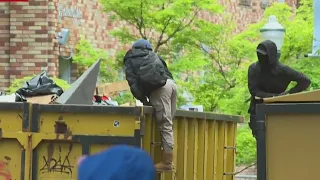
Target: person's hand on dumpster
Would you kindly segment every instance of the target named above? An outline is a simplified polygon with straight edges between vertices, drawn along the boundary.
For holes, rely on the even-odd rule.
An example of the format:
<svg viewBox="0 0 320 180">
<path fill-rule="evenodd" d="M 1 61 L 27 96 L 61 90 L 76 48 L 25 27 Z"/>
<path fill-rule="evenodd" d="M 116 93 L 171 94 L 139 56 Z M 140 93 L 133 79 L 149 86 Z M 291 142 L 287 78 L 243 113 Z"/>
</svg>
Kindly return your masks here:
<svg viewBox="0 0 320 180">
<path fill-rule="evenodd" d="M 150 102 L 146 100 L 142 102 L 144 106 L 152 106 Z"/>
<path fill-rule="evenodd" d="M 278 94 L 278 96 L 281 96 L 289 94 L 288 92 L 285 92 Z"/>
</svg>

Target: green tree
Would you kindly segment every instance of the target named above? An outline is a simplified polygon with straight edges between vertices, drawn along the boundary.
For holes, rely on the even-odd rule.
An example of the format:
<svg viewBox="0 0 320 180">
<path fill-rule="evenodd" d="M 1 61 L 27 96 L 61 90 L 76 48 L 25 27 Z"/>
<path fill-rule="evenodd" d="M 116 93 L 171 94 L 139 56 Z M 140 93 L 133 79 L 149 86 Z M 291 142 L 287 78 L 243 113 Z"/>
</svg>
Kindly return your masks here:
<svg viewBox="0 0 320 180">
<path fill-rule="evenodd" d="M 72 62 L 80 66 L 80 68 L 88 68 L 100 58 L 101 58 L 100 70 L 100 74 L 99 76 L 102 83 L 105 82 L 113 82 L 118 78 L 118 74 L 117 69 L 119 69 L 116 62 L 115 63 L 105 50 L 92 47 L 92 46 L 88 40 L 82 37 L 81 37 L 76 46 L 75 51 L 76 49 L 75 54 L 73 57 Z"/>
<path fill-rule="evenodd" d="M 285 40 L 282 50 L 281 61 L 286 64 L 306 74 L 311 79 L 312 83 L 309 89 L 311 90 L 320 88 L 320 82 L 318 78 L 320 74 L 319 72 L 320 59 L 308 58 L 303 58 L 303 55 L 310 51 L 312 46 L 313 26 L 313 15 L 312 0 L 302 0 L 299 8 L 296 13 L 292 13 L 290 8 L 286 5 L 277 3 L 266 9 L 264 18 L 261 22 L 252 25 L 245 31 L 237 35 L 244 40 L 248 40 L 256 45 L 260 42 L 259 37 L 260 35 L 259 30 L 267 21 L 268 15 L 276 15 L 280 23 L 283 24 L 286 29 Z M 225 113 L 247 115 L 248 103 L 240 103 L 244 101 L 243 96 L 249 96 L 246 86 L 246 76 L 247 68 L 238 70 L 240 77 L 245 77 L 237 79 L 242 82 L 229 91 L 228 95 L 221 99 L 218 106 L 220 111 Z M 256 160 L 256 152 L 255 141 L 252 137 L 250 129 L 246 125 L 239 128 L 237 136 L 237 165 L 248 165 L 254 163 Z M 293 86 L 295 84 L 291 84 L 289 88 Z"/>
<path fill-rule="evenodd" d="M 270 15 L 275 15 L 280 23 L 286 28 L 285 40 L 281 52 L 281 62 L 303 72 L 311 78 L 312 82 L 310 89 L 315 89 L 319 88 L 319 81 L 317 77 L 319 71 L 317 67 L 319 61 L 315 59 L 303 58 L 303 55 L 311 51 L 313 36 L 313 17 L 312 0 L 301 0 L 301 6 L 294 13 L 289 6 L 284 3 L 275 3 L 271 6 L 267 8 L 264 14 L 264 18 L 260 22 L 250 25 L 247 30 L 244 31 L 236 36 L 241 44 L 249 42 L 253 45 L 249 51 L 253 53 L 248 59 L 248 64 L 244 64 L 242 68 L 235 72 L 235 76 L 239 82 L 236 86 L 225 94 L 220 100 L 217 107 L 220 112 L 247 116 L 247 110 L 249 103 L 245 100 L 250 97 L 247 88 L 247 68 L 250 63 L 256 60 L 254 49 L 261 40 L 259 29 L 267 22 Z M 237 77 L 242 74 L 242 78 Z"/>
<path fill-rule="evenodd" d="M 150 40 L 154 47 L 154 51 L 157 52 L 166 45 L 169 46 L 172 40 L 176 38 L 178 34 L 182 37 L 186 30 L 192 28 L 197 21 L 201 19 L 199 15 L 200 11 L 206 11 L 212 14 L 215 13 L 222 12 L 223 8 L 214 0 L 178 0 L 174 1 L 166 0 L 155 0 L 151 1 L 143 0 L 134 0 L 130 1 L 120 0 L 100 0 L 104 7 L 104 11 L 111 14 L 110 19 L 124 21 L 130 26 L 124 26 L 114 30 L 112 34 L 116 37 L 123 43 L 130 43 L 138 38 L 142 38 Z M 138 33 L 134 33 L 133 29 L 138 30 Z M 196 30 L 193 34 L 197 34 Z"/>
<path fill-rule="evenodd" d="M 199 45 L 196 50 L 190 52 L 190 48 L 194 45 L 189 45 L 184 39 L 189 36 L 192 37 L 196 37 L 202 29 L 198 26 L 212 24 L 210 21 L 204 20 L 199 13 L 205 11 L 212 15 L 223 11 L 223 7 L 218 4 L 216 0 L 192 0 L 188 1 L 184 0 L 178 0 L 174 1 L 166 0 L 156 0 L 152 1 L 140 0 L 127 1 L 121 0 L 99 0 L 102 2 L 105 12 L 110 14 L 110 19 L 123 21 L 128 23 L 124 26 L 113 30 L 111 34 L 125 44 L 131 43 L 135 40 L 141 38 L 148 39 L 153 45 L 154 51 L 160 54 L 163 58 L 167 60 L 170 69 L 177 69 L 180 71 L 172 71 L 177 80 L 181 73 L 187 73 L 192 74 L 204 68 L 207 62 L 200 50 L 200 46 Z M 119 66 L 122 66 L 122 58 L 125 52 L 121 51 L 116 58 Z M 173 66 L 172 62 L 177 62 L 178 66 Z M 195 64 L 198 69 L 191 68 Z M 183 100 L 180 96 L 178 100 Z M 194 57 L 198 57 L 191 60 Z"/>
</svg>

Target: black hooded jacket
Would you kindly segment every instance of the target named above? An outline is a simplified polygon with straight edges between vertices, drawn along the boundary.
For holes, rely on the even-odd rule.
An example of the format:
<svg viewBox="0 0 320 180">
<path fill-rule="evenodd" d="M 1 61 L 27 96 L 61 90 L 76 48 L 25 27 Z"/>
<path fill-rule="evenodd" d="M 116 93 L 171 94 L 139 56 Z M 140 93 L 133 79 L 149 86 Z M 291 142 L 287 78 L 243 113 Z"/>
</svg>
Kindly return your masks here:
<svg viewBox="0 0 320 180">
<path fill-rule="evenodd" d="M 138 75 L 137 75 L 143 60 L 149 53 L 155 53 L 150 50 L 151 49 L 143 48 L 133 48 L 128 51 L 125 56 L 123 60 L 124 61 L 126 78 L 130 87 L 130 89 L 134 97 L 142 102 L 147 102 L 146 97 L 149 97 L 151 92 L 155 90 L 157 88 L 147 86 L 139 82 Z M 165 68 L 165 73 L 168 79 L 173 79 L 173 77 L 169 70 L 168 71 L 167 65 L 163 59 L 159 56 L 158 56 Z"/>
<path fill-rule="evenodd" d="M 264 41 L 258 45 L 257 50 L 258 59 L 259 61 L 250 65 L 248 71 L 248 85 L 249 91 L 251 95 L 251 102 L 250 107 L 248 111 L 251 114 L 255 114 L 255 107 L 258 102 L 255 100 L 255 96 L 263 98 L 278 96 L 280 95 L 297 93 L 303 91 L 307 89 L 311 83 L 309 78 L 303 74 L 279 62 L 277 58 L 277 48 L 275 43 L 268 40 Z M 297 85 L 291 89 L 287 92 L 285 92 L 287 88 L 291 81 L 297 82 Z"/>
</svg>

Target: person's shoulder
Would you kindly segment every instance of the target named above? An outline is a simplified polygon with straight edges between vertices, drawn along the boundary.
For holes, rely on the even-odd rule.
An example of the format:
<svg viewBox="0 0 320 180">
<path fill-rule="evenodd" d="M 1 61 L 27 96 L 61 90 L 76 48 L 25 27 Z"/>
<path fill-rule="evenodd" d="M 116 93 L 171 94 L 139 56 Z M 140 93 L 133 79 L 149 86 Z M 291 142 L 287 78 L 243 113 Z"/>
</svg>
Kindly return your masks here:
<svg viewBox="0 0 320 180">
<path fill-rule="evenodd" d="M 251 70 L 249 69 L 254 69 L 258 68 L 258 64 L 259 63 L 255 62 L 251 64 L 250 64 L 248 69 Z"/>
</svg>

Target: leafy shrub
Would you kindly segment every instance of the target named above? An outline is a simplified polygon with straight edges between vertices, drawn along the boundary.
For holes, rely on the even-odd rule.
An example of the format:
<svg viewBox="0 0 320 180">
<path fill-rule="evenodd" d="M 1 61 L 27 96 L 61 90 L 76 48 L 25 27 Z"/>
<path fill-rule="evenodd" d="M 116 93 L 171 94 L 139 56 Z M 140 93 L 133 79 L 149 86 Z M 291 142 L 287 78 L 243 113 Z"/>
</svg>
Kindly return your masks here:
<svg viewBox="0 0 320 180">
<path fill-rule="evenodd" d="M 236 165 L 248 165 L 253 163 L 256 162 L 256 143 L 255 139 L 252 135 L 251 129 L 247 126 L 249 125 L 245 125 L 239 128 L 238 127 L 237 136 L 237 150 Z"/>
</svg>

